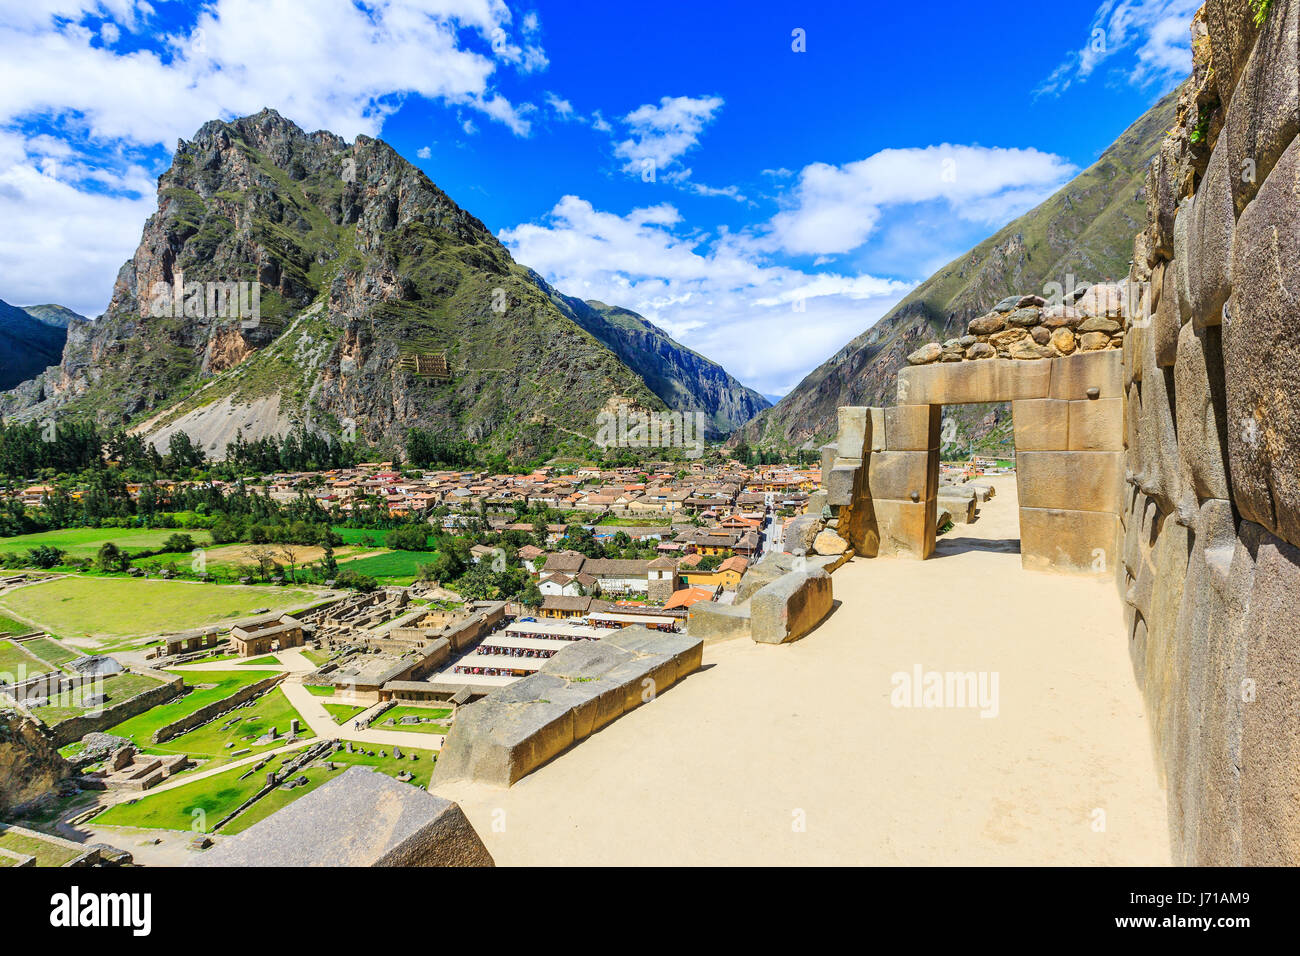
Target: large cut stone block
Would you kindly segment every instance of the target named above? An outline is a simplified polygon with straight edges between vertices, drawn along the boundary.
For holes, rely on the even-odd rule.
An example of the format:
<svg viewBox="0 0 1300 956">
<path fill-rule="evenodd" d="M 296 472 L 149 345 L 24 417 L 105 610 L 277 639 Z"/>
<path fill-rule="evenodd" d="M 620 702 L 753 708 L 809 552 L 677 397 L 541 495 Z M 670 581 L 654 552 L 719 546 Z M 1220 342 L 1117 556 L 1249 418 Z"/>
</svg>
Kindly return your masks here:
<svg viewBox="0 0 1300 956">
<path fill-rule="evenodd" d="M 821 484 L 824 487 L 828 481 L 830 470 L 833 464 L 834 460 L 838 455 L 837 447 L 835 443 L 830 443 L 820 447 Z"/>
<path fill-rule="evenodd" d="M 749 602 L 739 605 L 725 605 L 706 600 L 697 602 L 690 607 L 687 628 L 689 635 L 703 640 L 707 644 L 751 636 L 751 614 Z"/>
<path fill-rule="evenodd" d="M 885 421 L 885 411 L 883 407 L 873 407 L 869 409 L 871 422 L 870 427 L 870 443 L 872 452 L 881 451 L 888 449 Z"/>
<path fill-rule="evenodd" d="M 852 459 L 864 458 L 865 450 L 870 448 L 870 427 L 871 421 L 868 408 L 859 406 L 839 406 L 838 414 L 837 457 Z"/>
<path fill-rule="evenodd" d="M 867 482 L 870 496 L 875 499 L 913 500 L 923 501 L 934 496 L 937 491 L 938 469 L 938 453 L 929 451 L 888 451 L 873 454 L 870 459 Z"/>
<path fill-rule="evenodd" d="M 898 405 L 883 409 L 889 451 L 922 451 L 940 448 L 942 408 L 937 405 Z"/>
<path fill-rule="evenodd" d="M 786 551 L 793 553 L 810 553 L 816 536 L 822 529 L 825 523 L 820 514 L 804 514 L 793 519 L 785 526 L 783 538 L 783 545 Z"/>
<path fill-rule="evenodd" d="M 1228 164 L 1228 144 L 1221 138 L 1211 157 L 1208 167 L 1191 204 L 1187 240 L 1186 257 L 1178 260 L 1179 268 L 1185 276 L 1184 284 L 1190 309 L 1183 317 L 1199 328 L 1221 325 L 1223 309 L 1231 291 L 1232 277 L 1232 248 L 1236 219 L 1230 181 L 1234 175 Z"/>
<path fill-rule="evenodd" d="M 1183 483 L 1180 457 L 1174 420 L 1175 385 L 1173 368 L 1157 368 L 1153 352 L 1149 348 L 1144 356 L 1144 375 L 1138 391 L 1139 412 L 1135 479 L 1146 493 L 1155 498 L 1165 513 L 1178 513 L 1185 522 L 1190 523 L 1196 511 L 1195 500 Z"/>
<path fill-rule="evenodd" d="M 917 503 L 888 499 L 875 499 L 873 503 L 875 510 L 880 554 L 926 559 L 934 553 L 937 513 L 937 502 L 933 499 Z"/>
<path fill-rule="evenodd" d="M 1090 400 L 1068 402 L 1069 436 L 1068 448 L 1072 451 L 1120 451 L 1124 446 L 1124 398 Z"/>
<path fill-rule="evenodd" d="M 1084 353 L 1056 359 L 1044 364 L 1048 366 L 1051 374 L 1049 394 L 1041 397 L 1068 400 L 1081 400 L 1090 398 L 1089 391 L 1096 388 L 1098 398 L 1113 398 L 1122 397 L 1124 393 L 1124 380 L 1121 350 L 1109 349 L 1103 351 Z"/>
<path fill-rule="evenodd" d="M 1022 566 L 1028 570 L 1042 570 L 1101 575 L 1109 574 L 1117 558 L 1118 518 L 1115 514 L 1061 509 L 1022 508 L 1020 512 L 1020 527 Z"/>
<path fill-rule="evenodd" d="M 976 501 L 974 496 L 953 496 L 940 494 L 937 499 L 937 508 L 941 511 L 947 510 L 954 524 L 969 524 L 975 520 L 977 509 Z"/>
<path fill-rule="evenodd" d="M 1223 340 L 1227 398 L 1227 437 L 1233 498 L 1242 516 L 1260 525 L 1293 544 L 1300 544 L 1300 397 L 1300 337 L 1297 333 L 1297 294 L 1300 289 L 1300 142 L 1299 138 L 1288 147 L 1255 198 L 1240 217 L 1234 247 L 1235 290 L 1230 303 L 1230 321 Z"/>
<path fill-rule="evenodd" d="M 1042 398 L 1048 397 L 1052 361 L 1019 361 L 1008 359 L 991 359 L 982 361 L 946 363 L 925 366 L 911 366 L 898 372 L 898 404 L 962 404 Z"/>
<path fill-rule="evenodd" d="M 1064 450 L 1068 449 L 1069 423 L 1069 402 L 1047 399 L 1037 399 L 1012 402 L 1015 447 L 1017 452 L 1041 450 L 1045 451 Z"/>
<path fill-rule="evenodd" d="M 1025 452 L 1017 455 L 1017 487 L 1021 507 L 1118 513 L 1122 496 L 1124 471 L 1123 454 L 1119 452 L 1081 451 L 1059 452 Z"/>
<path fill-rule="evenodd" d="M 1226 499 L 1230 496 L 1226 464 L 1227 448 L 1227 413 L 1219 327 L 1196 329 L 1190 324 L 1183 328 L 1179 338 L 1178 360 L 1174 370 L 1176 401 L 1176 429 L 1184 484 L 1191 487 L 1199 499 Z"/>
<path fill-rule="evenodd" d="M 1214 71 L 1214 80 L 1221 102 L 1226 105 L 1231 102 L 1240 77 L 1245 69 L 1258 31 L 1255 25 L 1252 0 L 1207 0 L 1203 8 Z"/>
<path fill-rule="evenodd" d="M 1243 629 L 1246 641 L 1244 677 L 1251 682 L 1244 706 L 1240 756 L 1241 776 L 1242 861 L 1243 865 L 1300 866 L 1300 679 L 1300 615 L 1297 611 L 1297 599 L 1300 595 L 1300 550 L 1262 531 L 1256 553 L 1255 572 Z"/>
<path fill-rule="evenodd" d="M 204 867 L 494 866 L 493 859 L 458 804 L 364 767 L 353 767 L 263 820 L 196 857 L 189 865 Z"/>
<path fill-rule="evenodd" d="M 827 498 L 827 503 L 833 506 L 849 506 L 861 492 L 864 463 L 862 459 L 848 458 L 835 458 L 824 486 Z"/>
<path fill-rule="evenodd" d="M 830 613 L 833 605 L 832 580 L 830 575 L 821 569 L 790 572 L 759 590 L 751 600 L 752 637 L 755 642 L 777 644 L 796 640 L 810 632 Z"/>
<path fill-rule="evenodd" d="M 1219 143 L 1226 143 L 1235 210 L 1240 215 L 1270 175 L 1282 154 L 1300 132 L 1300 82 L 1298 66 L 1300 55 L 1300 3 L 1295 0 L 1274 0 L 1229 105 Z M 1216 55 L 1216 75 L 1220 64 Z"/>
<path fill-rule="evenodd" d="M 1176 284 L 1180 265 L 1178 261 L 1167 263 L 1163 273 L 1164 288 L 1159 298 L 1159 304 L 1149 326 L 1145 331 L 1150 335 L 1157 365 L 1161 367 L 1171 367 L 1176 359 L 1177 340 L 1183 321 Z M 1140 355 L 1136 374 L 1132 377 L 1137 380 L 1141 379 Z"/>
</svg>

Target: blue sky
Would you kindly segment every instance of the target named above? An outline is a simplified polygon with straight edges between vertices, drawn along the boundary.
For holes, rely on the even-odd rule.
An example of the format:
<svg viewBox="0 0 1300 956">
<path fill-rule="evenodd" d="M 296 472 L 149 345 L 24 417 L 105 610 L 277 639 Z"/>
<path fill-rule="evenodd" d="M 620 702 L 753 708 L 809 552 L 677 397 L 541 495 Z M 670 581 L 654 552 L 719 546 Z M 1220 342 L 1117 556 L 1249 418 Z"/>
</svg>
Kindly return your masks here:
<svg viewBox="0 0 1300 956">
<path fill-rule="evenodd" d="M 354 3 L 347 0 L 18 0 L 0 0 L 0 218 L 0 298 L 21 305 L 55 300 L 94 316 L 106 306 L 118 268 L 133 253 L 176 139 L 190 136 L 205 121 L 273 107 L 306 128 L 384 137 L 562 291 L 634 308 L 769 396 L 778 396 L 890 308 L 911 286 L 1059 188 L 1190 70 L 1189 29 L 1196 0 L 986 0 L 980 3 L 619 3 L 477 0 Z"/>
</svg>

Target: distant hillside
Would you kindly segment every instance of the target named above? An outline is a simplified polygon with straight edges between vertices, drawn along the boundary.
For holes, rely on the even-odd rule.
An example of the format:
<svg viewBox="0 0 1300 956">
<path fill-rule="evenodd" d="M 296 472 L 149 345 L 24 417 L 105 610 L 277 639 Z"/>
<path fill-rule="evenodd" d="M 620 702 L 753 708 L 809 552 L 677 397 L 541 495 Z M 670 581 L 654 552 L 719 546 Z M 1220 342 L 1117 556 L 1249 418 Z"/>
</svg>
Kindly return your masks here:
<svg viewBox="0 0 1300 956">
<path fill-rule="evenodd" d="M 765 397 L 739 382 L 721 366 L 677 342 L 644 317 L 630 310 L 593 300 L 586 301 L 559 293 L 534 273 L 535 279 L 564 313 L 608 347 L 626 364 L 637 371 L 654 393 L 672 409 L 704 412 L 710 425 L 710 437 L 730 434 L 771 404 Z"/>
<path fill-rule="evenodd" d="M 393 452 L 413 426 L 516 458 L 592 450 L 601 412 L 623 405 L 650 410 L 702 408 L 720 425 L 747 417 L 745 390 L 717 366 L 670 342 L 601 329 L 594 310 L 542 284 L 478 221 L 386 143 L 361 135 L 352 144 L 329 132 L 307 133 L 272 110 L 228 122 L 210 121 L 178 149 L 158 183 L 158 210 L 145 224 L 139 248 L 119 272 L 108 311 L 94 323 L 73 323 L 59 367 L 0 396 L 0 414 L 29 418 L 52 414 L 131 426 L 160 445 L 181 429 L 218 455 L 237 432 L 247 439 L 281 434 L 296 426 L 336 435 L 349 434 Z M 257 321 L 211 307 L 213 289 L 240 283 L 261 296 Z M 180 277 L 205 293 L 175 309 L 165 293 Z M 451 378 L 424 375 L 445 357 Z"/>
<path fill-rule="evenodd" d="M 0 390 L 9 389 L 42 373 L 47 368 L 60 363 L 67 335 L 67 322 L 48 321 L 33 314 L 28 310 L 17 307 L 0 300 Z M 71 321 L 80 321 L 83 317 L 64 309 Z M 62 309 L 58 306 L 37 308 Z"/>
<path fill-rule="evenodd" d="M 64 306 L 56 304 L 44 304 L 19 307 L 31 316 L 48 325 L 65 328 L 77 322 L 87 322 L 88 318 Z"/>
<path fill-rule="evenodd" d="M 1089 167 L 1054 195 L 930 277 L 885 316 L 816 369 L 774 407 L 760 414 L 732 439 L 762 446 L 791 447 L 826 441 L 835 433 L 837 408 L 842 405 L 888 405 L 894 402 L 897 371 L 906 365 L 906 356 L 924 343 L 965 335 L 967 323 L 1007 295 L 1040 292 L 1048 282 L 1066 283 L 1067 274 L 1084 283 L 1127 277 L 1134 236 L 1145 225 L 1145 170 L 1174 121 L 1177 90 L 1161 100 L 1131 126 Z M 1009 417 L 1003 407 L 977 407 L 953 409 L 961 440 L 973 439 L 994 447 L 1009 436 Z"/>
</svg>

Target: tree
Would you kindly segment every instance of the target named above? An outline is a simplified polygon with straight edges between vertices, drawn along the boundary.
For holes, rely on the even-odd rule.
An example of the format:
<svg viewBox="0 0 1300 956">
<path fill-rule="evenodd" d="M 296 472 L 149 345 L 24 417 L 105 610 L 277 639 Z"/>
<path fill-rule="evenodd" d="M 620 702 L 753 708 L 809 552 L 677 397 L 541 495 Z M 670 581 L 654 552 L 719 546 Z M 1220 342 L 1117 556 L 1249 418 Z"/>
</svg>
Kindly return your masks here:
<svg viewBox="0 0 1300 956">
<path fill-rule="evenodd" d="M 291 583 L 296 583 L 296 569 L 300 553 L 298 547 L 291 543 L 286 543 L 280 547 L 280 552 L 289 567 Z"/>
<path fill-rule="evenodd" d="M 105 542 L 98 550 L 95 561 L 96 569 L 103 572 L 126 571 L 130 565 L 129 557 L 112 542 Z"/>
<path fill-rule="evenodd" d="M 544 598 L 535 580 L 530 578 L 525 587 L 520 600 L 524 606 L 534 609 L 538 608 L 543 602 Z"/>
</svg>

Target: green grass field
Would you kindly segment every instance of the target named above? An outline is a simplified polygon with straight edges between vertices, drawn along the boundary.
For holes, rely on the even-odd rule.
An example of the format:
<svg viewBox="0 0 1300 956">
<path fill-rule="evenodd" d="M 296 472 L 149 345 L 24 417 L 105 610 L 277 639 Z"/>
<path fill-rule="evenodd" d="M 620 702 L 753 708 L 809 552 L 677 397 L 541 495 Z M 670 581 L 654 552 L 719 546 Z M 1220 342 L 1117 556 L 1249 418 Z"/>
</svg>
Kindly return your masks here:
<svg viewBox="0 0 1300 956">
<path fill-rule="evenodd" d="M 32 625 L 1 615 L 0 616 L 0 634 L 23 634 L 35 630 Z"/>
<path fill-rule="evenodd" d="M 339 562 L 340 569 L 347 569 L 373 577 L 382 583 L 393 583 L 410 584 L 416 576 L 420 565 L 431 563 L 437 555 L 437 551 L 385 551 L 381 553 Z"/>
<path fill-rule="evenodd" d="M 227 758 L 232 751 L 248 748 L 254 752 L 284 746 L 284 738 L 288 735 L 291 719 L 299 719 L 300 733 L 310 737 L 312 733 L 280 688 L 276 688 L 257 699 L 255 703 L 160 744 L 149 746 L 150 752 L 183 753 L 200 758 Z M 258 746 L 252 743 L 274 726 L 280 734 L 280 740 Z M 238 722 L 227 726 L 237 718 Z"/>
<path fill-rule="evenodd" d="M 294 754 L 287 754 L 280 758 L 276 758 L 262 770 L 253 772 L 243 780 L 238 779 L 250 770 L 252 765 L 235 767 L 218 774 L 167 791 L 145 796 L 133 803 L 117 804 L 94 818 L 94 824 L 180 830 L 192 830 L 197 819 L 200 824 L 196 832 L 204 832 L 253 795 L 266 783 L 266 773 L 282 765 L 284 758 Z M 201 811 L 201 816 L 196 817 L 195 810 Z"/>
<path fill-rule="evenodd" d="M 38 638 L 22 642 L 23 649 L 58 667 L 77 659 L 81 654 L 48 638 Z"/>
<path fill-rule="evenodd" d="M 39 867 L 59 867 L 80 855 L 80 853 L 53 843 L 6 830 L 0 833 L 0 847 L 21 854 L 34 856 L 36 860 L 35 865 Z"/>
<path fill-rule="evenodd" d="M 203 530 L 122 528 L 72 528 L 10 537 L 0 537 L 0 553 L 16 552 L 23 555 L 27 550 L 44 545 L 57 547 L 73 558 L 93 557 L 104 542 L 112 542 L 128 553 L 156 550 L 173 534 L 188 534 L 198 546 L 209 544 L 211 540 L 209 533 Z"/>
<path fill-rule="evenodd" d="M 342 724 L 368 709 L 360 706 L 341 704 L 323 704 L 324 708 L 333 718 L 336 724 Z"/>
<path fill-rule="evenodd" d="M 420 733 L 445 734 L 448 728 L 443 725 L 424 723 L 399 725 L 400 718 L 407 716 L 416 716 L 434 720 L 444 720 L 451 715 L 451 709 L 400 705 L 383 712 L 373 726 L 377 729 L 389 729 Z M 389 720 L 394 721 L 390 726 Z"/>
<path fill-rule="evenodd" d="M 129 738 L 140 747 L 151 746 L 152 734 L 158 729 L 194 712 L 208 704 L 228 697 L 240 688 L 274 674 L 266 671 L 198 671 L 183 675 L 187 686 L 210 685 L 196 688 L 188 693 L 120 723 L 109 729 L 111 734 Z M 183 674 L 175 671 L 169 673 Z"/>
<path fill-rule="evenodd" d="M 0 607 L 36 621 L 44 628 L 65 638 L 93 638 L 104 641 L 193 628 L 248 616 L 258 608 L 286 608 L 309 604 L 316 595 L 293 588 L 224 586 L 173 581 L 69 575 L 46 583 L 19 588 L 0 599 Z"/>
<path fill-rule="evenodd" d="M 9 640 L 0 640 L 0 674 L 8 675 L 11 680 L 15 682 L 25 678 L 50 672 L 53 668 L 40 662 L 35 658 L 23 651 L 20 646 Z"/>
<path fill-rule="evenodd" d="M 45 723 L 51 726 L 86 712 L 84 701 L 87 695 L 101 692 L 107 695 L 107 705 L 119 703 L 160 684 L 157 679 L 136 673 L 124 672 L 106 677 L 101 686 L 91 683 L 72 691 L 66 692 L 51 699 L 48 706 L 32 708 L 32 712 Z"/>
<path fill-rule="evenodd" d="M 270 655 L 253 659 L 243 660 L 239 660 L 239 666 L 279 666 L 280 663 L 277 657 Z"/>
</svg>

